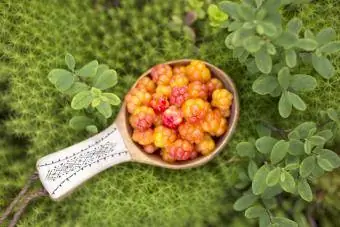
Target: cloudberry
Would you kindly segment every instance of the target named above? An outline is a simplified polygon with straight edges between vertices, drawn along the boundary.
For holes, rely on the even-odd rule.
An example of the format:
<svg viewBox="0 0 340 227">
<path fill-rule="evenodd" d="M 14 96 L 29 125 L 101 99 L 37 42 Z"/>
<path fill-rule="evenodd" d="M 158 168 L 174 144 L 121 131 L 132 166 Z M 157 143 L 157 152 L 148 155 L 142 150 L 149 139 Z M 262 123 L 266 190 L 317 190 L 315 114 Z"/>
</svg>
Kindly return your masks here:
<svg viewBox="0 0 340 227">
<path fill-rule="evenodd" d="M 154 131 L 154 144 L 158 147 L 162 148 L 167 146 L 174 142 L 176 140 L 177 136 L 176 131 L 172 129 L 168 128 L 164 126 L 157 126 Z"/>
<path fill-rule="evenodd" d="M 190 122 L 186 122 L 182 124 L 181 124 L 178 129 L 181 138 L 187 140 L 192 143 L 197 143 L 201 142 L 204 136 L 204 133 L 200 125 L 194 124 L 188 123 Z"/>
<path fill-rule="evenodd" d="M 174 87 L 172 90 L 172 92 L 170 98 L 170 103 L 171 105 L 175 105 L 179 107 L 181 107 L 184 102 L 185 101 L 187 100 L 189 95 L 188 94 L 188 90 L 187 86 L 182 86 L 184 87 Z"/>
<path fill-rule="evenodd" d="M 185 75 L 186 73 L 186 67 L 181 65 L 175 65 L 173 68 L 173 75 L 178 75 L 180 74 Z"/>
<path fill-rule="evenodd" d="M 220 136 L 226 131 L 227 127 L 227 123 L 226 119 L 222 116 L 221 111 L 218 109 L 213 109 L 215 110 L 210 110 L 205 118 L 202 122 L 201 126 L 204 131 L 209 133 L 213 136 Z"/>
<path fill-rule="evenodd" d="M 145 131 L 147 129 L 151 127 L 154 122 L 155 118 L 155 114 L 153 109 L 149 107 L 145 106 L 143 106 L 136 108 L 136 109 L 130 117 L 130 119 L 129 120 L 132 127 L 141 131 Z"/>
<path fill-rule="evenodd" d="M 233 97 L 232 93 L 225 89 L 218 89 L 214 91 L 212 95 L 212 100 L 211 102 L 212 106 L 216 107 L 220 109 L 224 117 L 228 117 L 230 114 L 230 108 L 232 104 Z"/>
<path fill-rule="evenodd" d="M 210 71 L 202 61 L 194 60 L 195 61 L 191 61 L 191 62 L 186 68 L 186 74 L 189 79 L 189 81 L 199 81 L 203 83 L 205 83 L 209 81 L 211 77 L 211 75 Z"/>
<path fill-rule="evenodd" d="M 143 147 L 145 152 L 150 154 L 155 152 L 158 148 L 153 144 L 148 144 L 150 145 L 146 145 Z"/>
<path fill-rule="evenodd" d="M 170 86 L 162 85 L 158 85 L 156 89 L 156 94 L 164 95 L 166 97 L 170 97 L 171 93 L 171 89 L 172 90 Z"/>
<path fill-rule="evenodd" d="M 202 154 L 203 155 L 209 155 L 215 148 L 215 143 L 213 139 L 212 139 L 210 135 L 206 134 L 205 134 L 203 139 L 200 143 L 196 144 L 196 150 Z"/>
<path fill-rule="evenodd" d="M 169 103 L 168 98 L 160 94 L 155 93 L 155 94 L 152 95 L 152 100 L 150 101 L 150 105 L 154 110 L 157 114 L 160 113 L 161 113 L 166 110 L 169 106 Z"/>
<path fill-rule="evenodd" d="M 171 78 L 170 82 L 170 86 L 173 88 L 174 87 L 180 87 L 188 85 L 189 81 L 189 79 L 183 74 L 176 74 Z"/>
<path fill-rule="evenodd" d="M 223 83 L 219 80 L 215 78 L 213 78 L 207 83 L 208 91 L 208 95 L 211 96 L 213 92 L 217 89 L 222 89 L 223 87 Z"/>
<path fill-rule="evenodd" d="M 137 82 L 136 88 L 143 89 L 144 89 L 148 92 L 152 94 L 153 93 L 155 92 L 156 86 L 155 82 L 150 79 L 150 77 L 146 76 L 142 78 L 141 78 L 138 83 Z"/>
<path fill-rule="evenodd" d="M 133 131 L 132 140 L 140 144 L 140 145 L 144 145 L 144 146 L 152 144 L 154 141 L 154 136 L 153 138 L 154 130 L 150 128 L 144 131 L 141 131 L 136 129 Z"/>
<path fill-rule="evenodd" d="M 158 126 L 163 124 L 162 119 L 162 114 L 156 114 L 154 122 L 155 127 L 156 126 Z"/>
<path fill-rule="evenodd" d="M 163 152 L 164 153 L 168 153 L 165 155 L 169 156 L 165 159 L 171 158 L 169 159 L 174 160 L 182 161 L 192 159 L 196 157 L 198 155 L 197 154 L 194 150 L 194 148 L 192 144 L 185 140 L 181 139 L 177 139 L 175 142 L 168 146 L 167 146 Z"/>
<path fill-rule="evenodd" d="M 133 113 L 136 108 L 142 105 L 148 105 L 151 99 L 151 94 L 146 91 L 145 89 L 134 88 L 129 91 L 130 92 L 126 95 L 125 99 L 127 107 L 127 109 L 129 113 Z"/>
<path fill-rule="evenodd" d="M 170 66 L 165 64 L 161 64 L 154 66 L 151 71 L 152 80 L 159 85 L 168 85 L 172 76 L 172 70 Z"/>
<path fill-rule="evenodd" d="M 210 108 L 210 107 L 209 103 L 201 99 L 187 99 L 182 106 L 182 110 L 184 118 L 189 122 L 192 123 L 197 123 L 202 120 L 204 119 Z"/>
<path fill-rule="evenodd" d="M 193 81 L 195 82 L 191 82 L 188 86 L 188 90 L 189 98 L 200 98 L 204 100 L 206 100 L 208 97 L 208 88 L 206 84 L 204 84 L 199 81 Z"/>
<path fill-rule="evenodd" d="M 162 119 L 163 125 L 164 125 L 169 128 L 175 129 L 181 124 L 183 119 L 182 117 L 182 113 L 180 109 L 178 107 L 174 106 L 170 106 L 167 110 L 166 109 L 162 115 Z"/>
</svg>

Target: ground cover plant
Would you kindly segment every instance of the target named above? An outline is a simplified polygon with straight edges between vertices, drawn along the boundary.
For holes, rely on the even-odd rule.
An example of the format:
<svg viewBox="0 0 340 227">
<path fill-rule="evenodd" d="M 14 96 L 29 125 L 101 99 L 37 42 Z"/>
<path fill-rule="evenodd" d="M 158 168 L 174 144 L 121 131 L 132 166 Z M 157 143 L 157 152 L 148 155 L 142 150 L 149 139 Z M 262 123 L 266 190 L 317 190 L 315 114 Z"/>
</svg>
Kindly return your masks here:
<svg viewBox="0 0 340 227">
<path fill-rule="evenodd" d="M 44 4 L 37 0 L 16 2 L 5 0 L 0 3 L 0 46 L 0 79 L 1 89 L 0 104 L 1 128 L 0 157 L 0 206 L 2 211 L 24 184 L 25 180 L 34 170 L 35 161 L 40 157 L 88 137 L 88 133 L 84 129 L 81 134 L 70 127 L 69 120 L 83 111 L 73 109 L 70 105 L 70 99 L 60 93 L 48 79 L 48 74 L 52 68 L 65 68 L 65 53 L 72 53 L 79 67 L 95 59 L 117 71 L 118 84 L 104 92 L 114 93 L 122 98 L 139 75 L 151 66 L 171 59 L 186 58 L 203 59 L 221 68 L 233 78 L 239 90 L 242 110 L 238 130 L 227 149 L 212 162 L 201 168 L 177 172 L 136 164 L 126 164 L 112 168 L 91 181 L 64 201 L 57 203 L 43 198 L 29 206 L 18 226 L 43 226 L 47 224 L 54 226 L 98 226 L 102 225 L 119 226 L 206 226 L 223 226 L 226 222 L 232 226 L 250 226 L 259 224 L 257 219 L 246 219 L 242 213 L 233 211 L 233 204 L 243 193 L 237 188 L 240 170 L 248 167 L 247 161 L 236 156 L 238 142 L 258 139 L 256 132 L 257 124 L 264 121 L 274 132 L 293 129 L 303 122 L 315 122 L 320 125 L 325 119 L 319 111 L 332 108 L 336 109 L 339 102 L 339 52 L 329 56 L 334 69 L 334 77 L 327 79 L 321 78 L 320 72 L 302 64 L 292 74 L 307 74 L 315 78 L 317 85 L 313 91 L 298 93 L 306 105 L 307 111 L 292 111 L 286 120 L 281 117 L 277 107 L 279 98 L 258 95 L 252 91 L 252 85 L 257 78 L 244 65 L 234 58 L 233 53 L 224 44 L 228 31 L 215 26 L 226 19 L 225 14 L 216 15 L 208 4 L 213 3 L 218 6 L 220 1 L 205 1 L 201 7 L 199 1 L 191 1 L 191 5 L 182 0 L 168 1 L 155 0 L 149 1 L 126 0 L 122 1 L 75 1 L 57 1 L 51 0 Z M 307 204 L 297 196 L 285 192 L 277 197 L 276 206 L 271 211 L 275 217 L 286 217 L 304 226 L 316 224 L 320 226 L 334 226 L 339 214 L 339 176 L 338 170 L 309 183 L 312 189 L 313 201 Z M 285 24 L 295 17 L 299 18 L 307 29 L 316 34 L 324 28 L 331 27 L 337 32 L 340 27 L 339 3 L 335 0 L 319 0 L 306 3 L 286 5 L 279 8 Z M 190 33 L 182 29 L 174 31 L 168 23 L 174 16 L 182 20 L 181 29 L 185 24 L 186 14 L 204 10 L 205 17 L 196 19 L 190 26 Z M 107 121 L 113 120 L 119 107 L 113 109 L 112 116 Z M 336 139 L 331 146 L 336 152 Z M 189 34 L 195 33 L 195 43 Z M 233 20 L 232 15 L 228 15 L 229 23 Z M 333 126 L 327 125 L 334 134 Z M 215 18 L 213 23 L 207 18 Z M 339 40 L 339 33 L 334 40 Z"/>
</svg>

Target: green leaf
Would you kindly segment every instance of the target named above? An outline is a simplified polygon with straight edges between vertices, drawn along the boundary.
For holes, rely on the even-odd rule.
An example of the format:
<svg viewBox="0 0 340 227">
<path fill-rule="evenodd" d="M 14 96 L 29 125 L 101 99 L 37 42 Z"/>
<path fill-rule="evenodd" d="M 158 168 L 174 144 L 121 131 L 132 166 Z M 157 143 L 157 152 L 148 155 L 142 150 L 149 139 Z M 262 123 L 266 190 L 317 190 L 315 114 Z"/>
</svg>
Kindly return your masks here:
<svg viewBox="0 0 340 227">
<path fill-rule="evenodd" d="M 65 56 L 65 62 L 68 68 L 72 71 L 74 71 L 75 67 L 75 60 L 73 56 L 71 54 L 67 53 Z"/>
<path fill-rule="evenodd" d="M 267 212 L 265 213 L 261 216 L 259 218 L 259 227 L 269 227 L 271 222 L 271 221 L 270 217 Z"/>
<path fill-rule="evenodd" d="M 271 199 L 275 197 L 281 193 L 282 193 L 282 189 L 281 189 L 280 185 L 277 185 L 273 187 L 267 187 L 264 192 L 261 196 L 262 199 L 264 200 Z"/>
<path fill-rule="evenodd" d="M 300 179 L 298 182 L 298 192 L 301 197 L 308 202 L 311 202 L 313 200 L 313 196 L 312 191 L 309 184 L 306 179 Z"/>
<path fill-rule="evenodd" d="M 63 69 L 54 69 L 50 71 L 48 75 L 48 78 L 51 83 L 55 85 L 55 86 L 59 91 L 64 92 L 70 88 L 73 84 L 75 80 L 73 73 Z"/>
<path fill-rule="evenodd" d="M 70 96 L 73 96 L 82 91 L 90 90 L 89 89 L 89 85 L 88 87 L 85 83 L 79 82 L 75 82 L 70 88 L 63 92 L 66 94 Z"/>
<path fill-rule="evenodd" d="M 312 143 L 308 140 L 306 140 L 304 144 L 304 149 L 306 154 L 311 154 L 312 149 L 313 147 Z"/>
<path fill-rule="evenodd" d="M 93 96 L 91 92 L 89 91 L 83 91 L 81 92 L 80 92 L 76 95 L 73 98 L 71 103 L 71 107 L 76 110 L 81 110 L 79 109 L 87 108 L 89 106 L 93 99 Z"/>
<path fill-rule="evenodd" d="M 278 80 L 281 87 L 286 90 L 289 86 L 291 77 L 289 68 L 288 67 L 284 67 L 279 71 L 278 76 Z"/>
<path fill-rule="evenodd" d="M 101 102 L 101 104 L 97 106 L 96 107 L 96 108 L 100 114 L 101 113 L 105 118 L 110 118 L 112 115 L 112 109 L 109 103 L 103 102 Z"/>
<path fill-rule="evenodd" d="M 294 93 L 287 91 L 289 92 L 287 92 L 290 103 L 294 106 L 294 108 L 301 111 L 305 111 L 307 107 L 305 103 L 300 97 L 301 96 L 299 96 Z"/>
<path fill-rule="evenodd" d="M 267 10 L 263 8 L 262 8 L 258 9 L 258 10 L 256 14 L 256 20 L 263 20 L 267 15 Z"/>
<path fill-rule="evenodd" d="M 243 26 L 244 23 L 243 23 L 239 21 L 234 21 L 230 23 L 228 27 L 228 30 L 231 31 L 235 31 L 239 29 Z M 232 32 L 231 34 L 233 34 Z"/>
<path fill-rule="evenodd" d="M 234 49 L 235 48 L 232 43 L 232 38 L 233 40 L 234 33 L 230 33 L 226 38 L 225 40 L 225 44 L 228 49 Z"/>
<path fill-rule="evenodd" d="M 279 181 L 281 172 L 281 168 L 277 167 L 275 169 L 271 170 L 268 174 L 266 178 L 266 184 L 270 187 L 275 186 Z"/>
<path fill-rule="evenodd" d="M 265 208 L 262 207 L 264 206 L 258 205 L 254 205 L 256 206 L 249 207 L 245 212 L 245 216 L 250 219 L 253 218 L 257 218 L 261 216 L 266 212 Z"/>
<path fill-rule="evenodd" d="M 236 201 L 233 206 L 234 210 L 239 211 L 245 210 L 246 209 L 254 204 L 258 199 L 259 198 L 255 195 L 251 193 L 249 193 L 244 195 L 238 199 Z"/>
<path fill-rule="evenodd" d="M 314 68 L 320 75 L 326 79 L 328 79 L 334 76 L 335 72 L 335 70 L 332 64 L 326 57 L 322 56 L 319 57 L 314 54 L 312 56 L 312 63 Z"/>
<path fill-rule="evenodd" d="M 261 72 L 265 74 L 269 74 L 271 72 L 272 68 L 272 59 L 270 55 L 269 55 L 265 49 L 266 48 L 261 48 L 255 55 L 255 61 L 258 68 Z"/>
<path fill-rule="evenodd" d="M 288 67 L 293 68 L 297 65 L 297 55 L 295 51 L 296 50 L 290 49 L 285 51 L 285 57 L 286 63 Z"/>
<path fill-rule="evenodd" d="M 277 33 L 278 32 L 276 26 L 274 24 L 267 22 L 262 22 L 264 21 L 260 22 L 259 22 L 257 26 L 257 32 L 261 35 L 263 34 L 268 36 L 271 37 L 275 36 Z"/>
<path fill-rule="evenodd" d="M 256 125 L 256 130 L 259 136 L 260 137 L 267 136 L 271 136 L 271 130 L 267 127 L 260 123 Z"/>
<path fill-rule="evenodd" d="M 255 162 L 251 160 L 250 161 L 248 165 L 248 175 L 251 180 L 253 180 L 253 178 L 258 169 L 258 168 Z"/>
<path fill-rule="evenodd" d="M 340 41 L 336 41 L 334 42 L 330 42 L 330 43 L 323 45 L 325 46 L 320 47 L 320 51 L 327 54 L 332 54 L 340 51 Z"/>
<path fill-rule="evenodd" d="M 330 130 L 324 130 L 319 132 L 315 135 L 320 136 L 326 140 L 324 141 L 329 141 L 333 136 L 333 132 Z"/>
<path fill-rule="evenodd" d="M 86 131 L 92 134 L 94 134 L 98 133 L 98 128 L 94 125 L 90 125 L 86 126 Z"/>
<path fill-rule="evenodd" d="M 259 195 L 263 193 L 267 186 L 266 183 L 266 179 L 268 172 L 269 174 L 269 167 L 268 169 L 267 165 L 262 165 L 264 166 L 260 167 L 254 176 L 254 178 L 252 184 L 252 190 L 255 195 Z"/>
<path fill-rule="evenodd" d="M 304 148 L 304 143 L 299 140 L 295 139 L 291 139 L 290 138 L 289 143 L 290 144 L 288 152 L 292 155 L 297 156 L 303 155 L 305 153 Z"/>
<path fill-rule="evenodd" d="M 279 45 L 285 48 L 285 49 L 289 49 L 293 47 L 298 42 L 298 38 L 297 35 L 290 32 L 283 32 L 276 40 L 275 42 Z"/>
<path fill-rule="evenodd" d="M 291 103 L 289 98 L 287 92 L 283 92 L 279 101 L 279 107 L 278 107 L 280 115 L 284 118 L 288 118 L 290 116 L 292 109 L 292 103 Z"/>
<path fill-rule="evenodd" d="M 120 98 L 116 95 L 112 93 L 103 93 L 102 95 L 107 98 L 109 103 L 112 105 L 116 106 L 120 104 L 121 102 Z"/>
<path fill-rule="evenodd" d="M 99 106 L 102 101 L 100 98 L 94 98 L 92 102 L 91 101 L 91 106 L 94 108 L 98 106 L 98 104 Z"/>
<path fill-rule="evenodd" d="M 94 84 L 94 88 L 95 87 L 99 89 L 104 90 L 112 87 L 116 85 L 118 80 L 117 79 L 117 74 L 115 70 L 106 70 L 100 75 Z"/>
<path fill-rule="evenodd" d="M 304 38 L 309 39 L 316 39 L 315 35 L 314 34 L 311 30 L 307 29 L 306 29 L 304 33 Z M 317 42 L 319 43 L 318 40 Z"/>
<path fill-rule="evenodd" d="M 245 5 L 240 5 L 240 6 L 236 8 L 238 15 L 246 21 L 250 21 L 254 19 L 255 19 L 255 12 L 252 7 Z"/>
<path fill-rule="evenodd" d="M 73 129 L 80 131 L 80 130 L 84 130 L 88 125 L 93 124 L 93 120 L 92 119 L 85 116 L 73 116 L 69 122 L 70 127 Z"/>
<path fill-rule="evenodd" d="M 295 170 L 299 168 L 300 167 L 299 163 L 291 163 L 293 164 L 289 164 L 284 167 L 284 169 L 288 171 L 293 170 Z"/>
<path fill-rule="evenodd" d="M 297 34 L 299 34 L 301 31 L 303 24 L 302 20 L 296 17 L 292 19 L 288 22 L 287 26 L 287 30 L 292 33 Z"/>
<path fill-rule="evenodd" d="M 255 53 L 260 50 L 264 43 L 265 43 L 260 37 L 256 36 L 250 36 L 243 41 L 243 45 L 246 50 L 251 53 Z"/>
<path fill-rule="evenodd" d="M 255 80 L 252 86 L 253 91 L 261 95 L 264 95 L 269 94 L 275 90 L 278 86 L 279 85 L 276 77 L 272 76 L 261 76 Z"/>
<path fill-rule="evenodd" d="M 100 64 L 98 67 L 97 72 L 95 77 L 97 78 L 104 72 L 108 70 L 109 70 L 109 66 L 105 64 Z"/>
<path fill-rule="evenodd" d="M 310 131 L 315 131 L 316 127 L 316 124 L 313 122 L 304 122 L 296 127 L 288 136 L 289 139 L 303 139 L 307 138 L 310 133 Z M 296 136 L 298 137 L 293 137 L 293 135 L 292 134 L 298 135 Z"/>
<path fill-rule="evenodd" d="M 321 149 L 319 153 L 320 154 L 320 158 L 323 159 L 328 160 L 333 168 L 339 168 L 340 166 L 340 159 L 339 155 L 338 155 L 334 152 L 330 150 L 326 149 Z"/>
<path fill-rule="evenodd" d="M 301 177 L 306 178 L 311 174 L 314 169 L 316 165 L 316 161 L 315 156 L 310 156 L 306 158 L 301 162 L 301 164 L 299 172 Z"/>
<path fill-rule="evenodd" d="M 83 66 L 77 73 L 80 77 L 92 77 L 96 75 L 98 67 L 98 62 L 99 61 L 96 60 L 92 61 Z"/>
<path fill-rule="evenodd" d="M 339 122 L 339 119 L 338 114 L 335 109 L 331 108 L 330 107 L 327 111 L 327 114 L 330 119 L 335 122 Z"/>
<path fill-rule="evenodd" d="M 284 180 L 280 179 L 280 184 L 283 190 L 287 192 L 294 193 L 295 189 L 296 186 L 295 181 L 292 175 L 288 172 L 284 170 L 283 170 L 281 174 L 282 175 L 284 175 Z"/>
<path fill-rule="evenodd" d="M 246 29 L 242 28 L 234 32 L 231 40 L 231 44 L 236 47 L 240 47 L 243 46 L 243 42 L 246 38 L 255 34 L 253 30 L 251 29 Z"/>
<path fill-rule="evenodd" d="M 102 91 L 100 89 L 93 87 L 91 89 L 91 94 L 92 92 L 93 96 L 100 97 L 102 95 Z"/>
<path fill-rule="evenodd" d="M 257 8 L 261 8 L 260 7 L 264 1 L 265 0 L 255 0 Z"/>
<path fill-rule="evenodd" d="M 255 148 L 253 144 L 248 142 L 240 142 L 236 147 L 237 152 L 239 156 L 244 157 L 254 158 L 255 156 Z"/>
<path fill-rule="evenodd" d="M 334 168 L 330 161 L 326 159 L 319 157 L 317 159 L 318 166 L 319 165 L 323 170 L 328 171 L 333 171 L 333 167 Z"/>
<path fill-rule="evenodd" d="M 303 91 L 301 92 L 311 91 L 315 89 L 317 85 L 317 82 L 315 78 L 309 75 L 297 74 L 293 76 L 290 82 L 290 87 L 296 91 Z"/>
<path fill-rule="evenodd" d="M 324 138 L 320 136 L 311 136 L 309 139 L 309 141 L 313 144 L 318 146 L 322 146 L 324 145 L 326 141 L 325 138 Z"/>
<path fill-rule="evenodd" d="M 289 147 L 289 143 L 283 140 L 279 140 L 274 146 L 272 150 L 270 158 L 272 163 L 273 164 L 275 165 L 276 164 L 283 160 L 283 159 L 286 155 L 288 152 Z"/>
<path fill-rule="evenodd" d="M 330 42 L 336 38 L 336 33 L 334 29 L 332 28 L 326 28 L 322 30 L 318 33 L 316 37 L 316 41 L 321 45 L 322 45 L 326 44 Z"/>
<path fill-rule="evenodd" d="M 298 224 L 295 222 L 289 219 L 282 217 L 276 217 L 272 218 L 272 224 L 277 224 L 277 227 L 298 227 Z"/>
<path fill-rule="evenodd" d="M 315 50 L 318 46 L 318 44 L 315 40 L 311 39 L 299 39 L 296 44 L 296 47 L 298 47 L 302 49 L 307 51 L 311 51 Z"/>
<path fill-rule="evenodd" d="M 237 8 L 239 7 L 239 4 L 229 1 L 223 1 L 218 4 L 220 9 L 224 12 L 226 13 L 234 19 L 240 19 L 240 17 L 237 12 Z"/>
<path fill-rule="evenodd" d="M 255 145 L 257 149 L 260 153 L 267 154 L 271 152 L 274 146 L 277 142 L 277 139 L 273 138 L 269 136 L 265 136 L 256 140 Z"/>
<path fill-rule="evenodd" d="M 277 51 L 275 46 L 271 43 L 268 42 L 266 45 L 266 47 L 268 54 L 272 55 L 276 55 Z"/>
</svg>

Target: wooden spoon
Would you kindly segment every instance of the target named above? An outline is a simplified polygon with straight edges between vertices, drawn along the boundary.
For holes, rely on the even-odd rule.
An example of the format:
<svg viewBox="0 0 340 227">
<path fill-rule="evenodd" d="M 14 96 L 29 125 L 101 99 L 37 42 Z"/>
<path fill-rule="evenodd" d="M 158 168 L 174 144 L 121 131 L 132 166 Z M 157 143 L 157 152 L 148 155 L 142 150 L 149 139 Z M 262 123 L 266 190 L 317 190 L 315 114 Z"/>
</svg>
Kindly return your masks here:
<svg viewBox="0 0 340 227">
<path fill-rule="evenodd" d="M 39 159 L 36 164 L 40 179 L 43 185 L 53 200 L 60 200 L 90 178 L 110 167 L 117 164 L 130 161 L 142 163 L 172 169 L 183 169 L 195 167 L 205 164 L 216 156 L 228 142 L 235 130 L 239 116 L 239 98 L 234 84 L 227 74 L 211 64 L 204 62 L 211 71 L 213 77 L 218 78 L 233 95 L 233 103 L 231 109 L 231 114 L 228 120 L 228 131 L 217 140 L 215 150 L 207 156 L 202 156 L 192 160 L 173 163 L 168 163 L 164 161 L 157 155 L 151 155 L 144 152 L 139 145 L 138 145 L 131 140 L 132 130 L 128 122 L 128 115 L 125 102 L 123 102 L 121 109 L 114 123 L 108 128 L 96 135 L 84 141 L 54 153 L 48 155 Z M 165 64 L 171 65 L 187 65 L 193 60 L 187 59 L 166 62 Z M 143 77 L 150 75 L 151 69 L 147 70 L 134 85 Z"/>
</svg>

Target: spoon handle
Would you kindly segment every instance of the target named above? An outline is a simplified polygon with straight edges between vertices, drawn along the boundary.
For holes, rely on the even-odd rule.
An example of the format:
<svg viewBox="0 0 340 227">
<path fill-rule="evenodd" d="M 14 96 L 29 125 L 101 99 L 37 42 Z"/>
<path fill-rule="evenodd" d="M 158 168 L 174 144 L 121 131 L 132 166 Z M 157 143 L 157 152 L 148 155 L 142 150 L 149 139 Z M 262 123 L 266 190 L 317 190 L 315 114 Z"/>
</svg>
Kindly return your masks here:
<svg viewBox="0 0 340 227">
<path fill-rule="evenodd" d="M 116 124 L 114 124 L 100 133 L 84 141 L 59 151 L 48 155 L 39 159 L 36 164 L 40 179 L 43 185 L 53 200 L 59 200 L 71 192 L 80 185 L 93 176 L 114 165 L 124 162 L 131 161 L 131 156 L 126 147 Z"/>
</svg>

